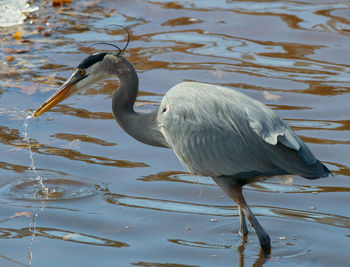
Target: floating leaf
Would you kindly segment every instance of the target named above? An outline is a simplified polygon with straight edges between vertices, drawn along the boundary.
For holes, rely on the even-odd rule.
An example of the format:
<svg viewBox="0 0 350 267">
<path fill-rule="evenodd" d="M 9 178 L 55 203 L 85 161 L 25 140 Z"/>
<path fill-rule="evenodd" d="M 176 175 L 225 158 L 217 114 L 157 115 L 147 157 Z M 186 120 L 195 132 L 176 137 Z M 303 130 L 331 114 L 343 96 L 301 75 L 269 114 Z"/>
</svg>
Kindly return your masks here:
<svg viewBox="0 0 350 267">
<path fill-rule="evenodd" d="M 42 34 L 46 37 L 48 37 L 52 35 L 52 29 L 46 31 Z"/>
<path fill-rule="evenodd" d="M 38 33 L 41 33 L 45 28 L 42 26 L 38 26 L 37 29 Z"/>
<path fill-rule="evenodd" d="M 21 33 L 22 32 L 18 31 L 11 37 L 14 39 L 18 40 L 22 38 Z"/>
<path fill-rule="evenodd" d="M 20 49 L 16 50 L 11 48 L 5 48 L 5 52 L 8 54 L 14 53 L 19 54 L 21 54 L 25 53 L 30 52 L 30 50 L 25 48 L 26 49 Z"/>
<path fill-rule="evenodd" d="M 18 49 L 20 50 L 15 50 L 16 55 L 17 54 L 21 54 L 26 53 L 31 51 L 28 49 Z"/>
<path fill-rule="evenodd" d="M 69 4 L 72 3 L 72 0 L 52 0 L 52 5 L 53 7 L 64 6 L 65 4 Z"/>
</svg>

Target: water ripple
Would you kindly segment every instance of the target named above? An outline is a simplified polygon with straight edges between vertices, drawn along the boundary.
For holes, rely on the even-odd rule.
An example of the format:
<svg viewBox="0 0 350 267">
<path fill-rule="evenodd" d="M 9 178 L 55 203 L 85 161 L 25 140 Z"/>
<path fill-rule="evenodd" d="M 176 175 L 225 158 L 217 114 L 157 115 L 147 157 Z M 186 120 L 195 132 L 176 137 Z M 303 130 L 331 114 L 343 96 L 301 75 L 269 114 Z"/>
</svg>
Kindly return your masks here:
<svg viewBox="0 0 350 267">
<path fill-rule="evenodd" d="M 101 190 L 99 186 L 89 181 L 89 179 L 80 177 L 72 176 L 62 173 L 43 171 L 38 171 L 41 177 L 43 177 L 43 182 L 49 191 L 43 193 L 41 186 L 33 173 L 29 172 L 21 174 L 22 177 L 15 177 L 8 182 L 0 185 L 0 199 L 6 200 L 10 199 L 28 201 L 59 201 L 74 200 L 91 197 L 97 194 Z"/>
<path fill-rule="evenodd" d="M 160 211 L 174 212 L 189 213 L 193 214 L 210 215 L 224 216 L 224 217 L 233 215 L 232 210 L 236 209 L 235 207 L 223 206 L 207 205 L 191 203 L 181 202 L 161 199 L 157 199 L 141 197 L 136 197 L 117 194 L 111 193 L 105 193 L 105 199 L 108 203 L 117 205 L 130 207 L 137 208 L 142 208 Z"/>
<path fill-rule="evenodd" d="M 248 1 L 228 1 L 224 0 L 212 1 L 195 1 L 181 0 L 176 3 L 185 9 L 198 10 L 203 11 L 223 10 L 255 15 L 270 15 L 281 16 L 289 25 L 291 27 L 310 30 L 330 31 L 334 31 L 336 30 L 328 25 L 332 17 L 326 15 L 330 10 L 345 9 L 349 9 L 350 3 L 300 3 L 288 1 L 279 2 L 269 1 L 258 2 Z M 161 4 L 165 7 L 170 7 L 165 3 L 171 3 L 173 0 L 167 0 L 162 2 L 150 1 L 150 3 Z M 338 27 L 341 28 L 341 24 L 346 29 L 348 25 L 340 21 Z M 298 18 L 297 23 L 291 22 L 292 18 Z M 282 17 L 287 15 L 287 18 Z"/>
<path fill-rule="evenodd" d="M 111 204 L 136 208 L 141 208 L 160 211 L 185 213 L 205 215 L 227 217 L 236 216 L 233 211 L 238 209 L 234 206 L 223 206 L 199 204 L 192 203 L 149 198 L 141 197 L 136 197 L 110 193 L 105 193 L 105 201 Z M 324 213 L 299 210 L 276 207 L 270 207 L 254 205 L 251 205 L 251 208 L 256 215 L 259 215 L 292 219 L 299 219 L 345 228 L 350 228 L 350 218 L 348 217 Z"/>
<path fill-rule="evenodd" d="M 333 63 L 307 59 L 305 54 L 302 58 L 295 54 L 289 55 L 294 49 L 302 44 L 264 42 L 208 33 L 199 33 L 196 31 L 172 31 L 170 32 L 153 34 L 152 39 L 156 41 L 169 42 L 175 43 L 174 47 L 179 46 L 186 46 L 187 53 L 201 56 L 230 59 L 231 63 L 224 64 L 225 71 L 238 72 L 246 72 L 256 75 L 306 82 L 304 81 L 308 81 L 347 82 L 349 79 L 350 67 Z M 305 51 L 310 50 L 308 54 L 312 54 L 322 46 L 313 46 L 309 45 L 305 50 L 305 43 L 303 48 Z M 179 64 L 183 69 L 183 63 Z M 240 64 L 232 64 L 235 62 Z"/>
<path fill-rule="evenodd" d="M 66 230 L 50 228 L 42 227 L 36 227 L 36 231 L 35 235 L 52 239 L 58 239 L 64 241 L 77 243 L 89 245 L 100 246 L 117 247 L 119 248 L 124 247 L 128 247 L 130 246 L 126 243 L 104 238 L 92 235 L 74 232 Z M 32 228 L 27 227 L 19 229 L 9 228 L 0 228 L 0 239 L 15 239 L 32 236 Z"/>
<path fill-rule="evenodd" d="M 229 249 L 233 246 L 229 245 L 219 244 L 215 244 L 199 241 L 189 241 L 181 239 L 168 239 L 168 241 L 176 244 L 181 245 L 195 247 L 200 248 L 219 249 Z"/>
</svg>

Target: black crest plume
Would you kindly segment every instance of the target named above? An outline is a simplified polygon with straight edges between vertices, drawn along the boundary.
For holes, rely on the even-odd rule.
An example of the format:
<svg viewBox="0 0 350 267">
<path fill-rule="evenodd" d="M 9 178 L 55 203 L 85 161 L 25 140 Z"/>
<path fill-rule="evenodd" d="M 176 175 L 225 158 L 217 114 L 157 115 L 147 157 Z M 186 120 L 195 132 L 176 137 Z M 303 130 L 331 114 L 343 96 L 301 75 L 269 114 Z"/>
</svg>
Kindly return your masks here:
<svg viewBox="0 0 350 267">
<path fill-rule="evenodd" d="M 117 49 L 118 53 L 116 54 L 119 55 L 123 53 L 129 44 L 130 40 L 130 34 L 127 28 L 121 25 L 113 24 L 105 27 L 112 26 L 116 26 L 122 28 L 127 34 L 128 38 L 126 44 L 123 49 L 120 49 L 120 47 L 114 44 L 106 42 L 99 42 L 93 43 L 90 47 L 95 45 L 99 45 L 99 44 L 111 46 Z"/>
</svg>

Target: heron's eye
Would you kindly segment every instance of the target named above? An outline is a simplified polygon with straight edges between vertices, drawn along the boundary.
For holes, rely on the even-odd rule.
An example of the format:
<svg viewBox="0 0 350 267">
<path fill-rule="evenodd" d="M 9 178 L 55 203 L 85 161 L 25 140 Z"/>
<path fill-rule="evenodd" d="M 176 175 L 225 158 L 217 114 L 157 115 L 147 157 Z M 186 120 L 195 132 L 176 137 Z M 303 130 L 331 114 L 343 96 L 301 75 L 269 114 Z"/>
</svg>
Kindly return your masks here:
<svg viewBox="0 0 350 267">
<path fill-rule="evenodd" d="M 79 75 L 84 76 L 85 74 L 85 70 L 83 69 L 79 69 L 78 71 Z"/>
</svg>

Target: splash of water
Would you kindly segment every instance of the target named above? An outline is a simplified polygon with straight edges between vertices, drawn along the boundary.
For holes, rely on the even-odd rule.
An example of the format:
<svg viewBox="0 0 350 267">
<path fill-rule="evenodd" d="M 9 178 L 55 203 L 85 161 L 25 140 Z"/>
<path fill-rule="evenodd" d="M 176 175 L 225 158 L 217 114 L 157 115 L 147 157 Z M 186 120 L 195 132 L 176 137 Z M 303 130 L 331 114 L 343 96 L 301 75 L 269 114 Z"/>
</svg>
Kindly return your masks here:
<svg viewBox="0 0 350 267">
<path fill-rule="evenodd" d="M 35 198 L 38 194 L 43 195 L 49 195 L 49 190 L 44 184 L 42 176 L 40 176 L 36 169 L 34 159 L 34 154 L 31 148 L 30 137 L 29 139 L 28 130 L 29 120 L 34 117 L 30 115 L 28 115 L 25 119 L 23 124 L 24 132 L 24 140 L 27 144 L 31 163 L 30 169 L 34 171 L 36 181 L 37 181 L 40 187 L 40 188 L 39 192 L 34 192 L 34 196 Z M 32 247 L 36 237 L 36 219 L 38 215 L 39 212 L 35 212 L 32 216 L 32 217 L 29 224 L 29 228 L 32 235 L 29 246 L 28 245 L 27 257 L 28 265 L 32 267 L 32 261 L 33 257 L 32 252 Z M 40 210 L 42 213 L 44 206 L 44 202 L 42 202 L 42 205 Z"/>
<path fill-rule="evenodd" d="M 32 115 L 29 115 L 25 118 L 23 126 L 24 128 L 24 140 L 27 144 L 29 153 L 29 156 L 31 161 L 31 165 L 30 169 L 33 170 L 36 179 L 41 188 L 40 187 L 40 191 L 37 193 L 47 195 L 49 194 L 49 190 L 44 184 L 43 179 L 39 174 L 36 169 L 34 159 L 34 154 L 31 149 L 30 139 L 28 135 L 28 128 L 29 120 L 34 117 L 30 116 Z"/>
<path fill-rule="evenodd" d="M 36 219 L 38 215 L 38 213 L 34 213 L 36 214 L 32 214 L 32 217 L 29 224 L 29 230 L 32 234 L 30 242 L 28 248 L 27 255 L 28 265 L 31 266 L 32 266 L 32 261 L 33 257 L 32 252 L 32 247 L 35 240 L 36 235 Z"/>
<path fill-rule="evenodd" d="M 36 240 L 37 232 L 36 222 L 38 215 L 44 211 L 45 203 L 43 200 L 41 203 L 41 207 L 37 209 L 36 210 L 34 213 L 31 213 L 31 218 L 29 224 L 29 231 L 32 233 L 30 242 L 28 247 L 27 256 L 27 261 L 29 266 L 33 266 L 32 263 L 33 257 L 32 248 L 35 241 Z"/>
</svg>

